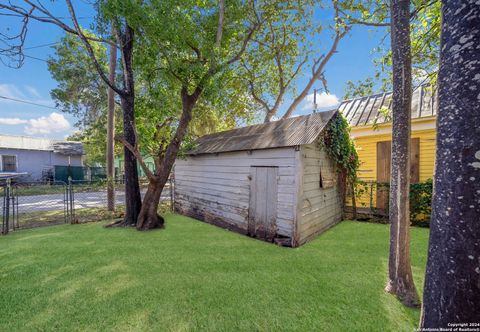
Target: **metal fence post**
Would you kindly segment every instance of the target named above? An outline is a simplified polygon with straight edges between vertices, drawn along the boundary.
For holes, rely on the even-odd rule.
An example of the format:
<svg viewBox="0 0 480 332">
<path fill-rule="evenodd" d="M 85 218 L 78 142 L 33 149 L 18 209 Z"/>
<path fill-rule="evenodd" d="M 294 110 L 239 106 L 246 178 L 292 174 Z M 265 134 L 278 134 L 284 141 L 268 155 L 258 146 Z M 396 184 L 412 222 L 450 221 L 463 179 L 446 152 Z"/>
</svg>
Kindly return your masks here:
<svg viewBox="0 0 480 332">
<path fill-rule="evenodd" d="M 9 177 L 6 181 L 5 193 L 4 208 L 5 209 L 4 214 L 4 234 L 8 234 L 8 233 L 10 229 L 9 221 L 10 213 L 10 196 L 11 184 L 11 180 Z"/>
<path fill-rule="evenodd" d="M 66 183 L 64 183 L 64 188 L 63 192 L 64 196 L 64 223 L 68 223 L 66 222 L 68 221 L 70 216 L 69 205 L 69 199 L 68 188 L 68 184 Z"/>
<path fill-rule="evenodd" d="M 72 183 L 72 179 L 70 176 L 68 179 L 68 188 L 69 198 L 68 203 L 70 206 L 70 222 L 71 224 L 75 223 L 75 219 L 74 200 L 74 193 Z"/>
<path fill-rule="evenodd" d="M 170 208 L 173 213 L 174 210 L 174 200 L 173 183 L 173 173 L 170 177 L 169 181 L 170 183 Z"/>
<path fill-rule="evenodd" d="M 3 197 L 2 212 L 2 225 L 1 234 L 4 234 L 5 226 L 5 203 L 6 195 L 5 197 L 6 190 L 4 186 L 2 192 L 3 193 Z"/>
<path fill-rule="evenodd" d="M 11 212 L 12 218 L 11 217 L 12 230 L 19 228 L 18 215 L 18 198 L 16 194 L 16 189 L 13 188 L 10 182 L 10 187 L 9 192 L 11 203 L 11 209 L 10 207 Z M 9 219 L 9 224 L 10 222 L 10 217 Z"/>
</svg>

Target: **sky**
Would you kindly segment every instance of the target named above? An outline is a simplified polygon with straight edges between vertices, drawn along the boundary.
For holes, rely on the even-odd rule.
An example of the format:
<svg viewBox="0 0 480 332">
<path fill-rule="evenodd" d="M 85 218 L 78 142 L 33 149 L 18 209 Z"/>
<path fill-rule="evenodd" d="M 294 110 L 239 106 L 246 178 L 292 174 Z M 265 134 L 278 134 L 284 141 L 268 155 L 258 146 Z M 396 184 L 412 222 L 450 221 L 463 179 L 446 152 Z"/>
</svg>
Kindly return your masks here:
<svg viewBox="0 0 480 332">
<path fill-rule="evenodd" d="M 11 68 L 0 62 L 0 134 L 22 135 L 63 139 L 74 132 L 77 119 L 55 108 L 55 104 L 50 97 L 50 91 L 56 87 L 56 81 L 52 79 L 47 67 L 46 59 L 54 53 L 50 45 L 60 40 L 65 33 L 55 26 L 31 21 L 25 44 L 26 59 L 23 66 L 19 69 Z M 378 46 L 385 34 L 384 30 L 375 31 L 367 27 L 354 27 L 341 42 L 337 52 L 327 65 L 325 73 L 328 82 L 329 94 L 321 90 L 322 86 L 320 81 L 313 86 L 321 91 L 317 95 L 317 102 L 320 110 L 332 109 L 341 101 L 344 91 L 346 81 L 350 80 L 355 81 L 364 79 L 372 75 L 374 71 L 373 59 L 377 56 L 372 52 L 374 48 Z M 87 28 L 94 13 L 88 3 L 83 1 L 73 1 L 81 24 Z M 313 90 L 299 106 L 294 114 L 299 115 L 311 113 L 313 109 Z M 0 21 L 0 33 L 6 33 L 10 29 L 19 29 L 18 18 L 8 18 L 2 17 Z M 63 4 L 57 3 L 52 11 L 62 17 L 68 17 L 68 12 Z M 330 45 L 331 41 L 328 36 L 322 35 L 319 39 L 319 49 L 323 51 Z M 297 81 L 297 88 L 302 89 L 306 82 L 308 75 Z M 43 106 L 38 106 L 2 98 L 3 97 L 20 100 Z M 291 101 L 287 98 L 284 105 Z M 284 111 L 285 107 L 279 111 Z"/>
</svg>

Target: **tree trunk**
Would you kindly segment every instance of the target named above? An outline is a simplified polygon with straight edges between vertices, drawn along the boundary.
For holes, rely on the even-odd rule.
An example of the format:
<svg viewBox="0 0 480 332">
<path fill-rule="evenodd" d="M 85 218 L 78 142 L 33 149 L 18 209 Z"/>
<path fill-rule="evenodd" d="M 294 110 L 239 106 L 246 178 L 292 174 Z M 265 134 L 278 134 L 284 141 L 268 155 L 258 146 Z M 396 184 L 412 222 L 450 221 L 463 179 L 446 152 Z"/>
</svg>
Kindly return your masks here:
<svg viewBox="0 0 480 332">
<path fill-rule="evenodd" d="M 146 230 L 158 228 L 162 228 L 164 224 L 164 220 L 158 213 L 158 207 L 162 191 L 167 181 L 158 181 L 158 179 L 153 179 L 155 180 L 150 180 L 147 191 L 144 197 L 140 212 L 138 218 L 136 226 L 137 230 Z"/>
<path fill-rule="evenodd" d="M 142 205 L 137 225 L 137 230 L 146 230 L 163 227 L 163 218 L 158 216 L 158 208 L 161 193 L 169 177 L 180 148 L 181 143 L 186 133 L 192 117 L 192 111 L 201 93 L 202 89 L 197 88 L 193 95 L 189 95 L 186 88 L 182 88 L 182 114 L 177 129 L 173 138 L 168 146 L 164 156 L 157 164 L 155 175 L 153 179 L 150 179 L 150 184 Z"/>
<path fill-rule="evenodd" d="M 390 183 L 389 217 L 390 223 L 390 245 L 388 282 L 385 290 L 395 295 L 405 306 L 418 307 L 420 303 L 413 279 L 410 260 L 409 215 L 409 189 L 410 181 L 409 177 L 410 161 L 411 99 L 412 92 L 410 31 L 409 25 L 410 15 L 410 0 L 391 0 L 391 39 L 393 70 L 393 99 L 392 110 L 393 116 L 392 139 L 392 169 Z"/>
<path fill-rule="evenodd" d="M 479 98 L 480 88 L 480 5 L 474 1 L 443 1 L 442 12 L 443 16 L 439 74 L 438 78 L 439 102 L 437 125 L 437 144 L 432 217 L 430 227 L 430 235 L 421 324 L 421 328 L 447 328 L 456 323 L 479 323 L 480 315 L 480 105 Z M 466 325 L 465 328 L 476 329 L 479 325 Z"/>
<path fill-rule="evenodd" d="M 267 112 L 264 119 L 264 123 L 268 123 L 271 122 L 272 118 L 272 117 L 276 114 L 269 111 L 267 111 Z"/>
<path fill-rule="evenodd" d="M 137 162 L 135 156 L 128 148 L 124 147 L 124 160 L 125 182 L 125 213 L 123 226 L 132 226 L 136 225 L 141 206 L 141 200 L 138 173 Z M 121 100 L 123 112 L 124 139 L 134 147 L 136 139 L 134 130 L 134 100 L 133 96 L 127 96 Z"/>
<path fill-rule="evenodd" d="M 115 211 L 115 190 L 114 179 L 115 175 L 114 156 L 114 152 L 115 120 L 115 94 L 114 89 L 108 88 L 108 108 L 107 131 L 106 165 L 107 170 L 107 207 L 108 211 Z M 116 46 L 111 44 L 110 48 L 109 71 L 109 78 L 111 85 L 115 85 L 116 59 L 117 57 Z"/>
<path fill-rule="evenodd" d="M 135 94 L 133 70 L 132 61 L 133 63 L 133 52 L 134 30 L 127 24 L 124 33 L 120 36 L 123 68 L 124 92 L 121 99 L 123 114 L 123 131 L 125 140 L 133 146 L 136 146 L 135 119 L 134 103 L 135 99 Z M 125 192 L 125 214 L 124 221 L 119 225 L 128 226 L 136 225 L 141 206 L 141 199 L 139 185 L 137 162 L 135 156 L 128 148 L 124 147 Z"/>
<path fill-rule="evenodd" d="M 264 123 L 266 123 L 271 122 L 273 117 L 277 114 L 278 110 L 278 106 L 274 106 L 272 109 L 268 110 L 267 111 L 264 119 Z"/>
</svg>

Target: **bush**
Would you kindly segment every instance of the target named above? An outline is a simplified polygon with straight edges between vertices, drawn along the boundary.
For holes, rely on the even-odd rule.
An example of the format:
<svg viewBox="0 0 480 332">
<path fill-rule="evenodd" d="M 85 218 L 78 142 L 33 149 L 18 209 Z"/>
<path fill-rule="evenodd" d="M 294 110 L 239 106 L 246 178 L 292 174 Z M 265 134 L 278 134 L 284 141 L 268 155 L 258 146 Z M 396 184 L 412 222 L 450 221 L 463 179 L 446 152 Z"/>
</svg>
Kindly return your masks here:
<svg viewBox="0 0 480 332">
<path fill-rule="evenodd" d="M 424 182 L 418 183 L 414 183 L 410 185 L 410 220 L 412 226 L 429 227 L 432 209 L 431 206 L 432 202 L 433 182 L 430 178 Z M 360 181 L 356 180 L 354 190 L 355 196 L 360 207 L 369 208 L 371 214 L 377 217 L 383 214 L 388 222 L 388 197 L 386 203 L 386 209 L 383 213 L 379 213 L 380 210 L 375 207 L 374 198 L 378 190 L 385 190 L 388 196 L 389 183 L 384 183 Z M 349 195 L 351 201 L 352 191 L 350 190 Z"/>
<path fill-rule="evenodd" d="M 429 179 L 422 183 L 417 183 L 411 184 L 410 189 L 410 215 L 411 225 L 414 226 L 428 227 L 431 219 L 431 214 L 432 210 L 431 206 L 432 202 L 433 185 L 433 181 Z"/>
</svg>

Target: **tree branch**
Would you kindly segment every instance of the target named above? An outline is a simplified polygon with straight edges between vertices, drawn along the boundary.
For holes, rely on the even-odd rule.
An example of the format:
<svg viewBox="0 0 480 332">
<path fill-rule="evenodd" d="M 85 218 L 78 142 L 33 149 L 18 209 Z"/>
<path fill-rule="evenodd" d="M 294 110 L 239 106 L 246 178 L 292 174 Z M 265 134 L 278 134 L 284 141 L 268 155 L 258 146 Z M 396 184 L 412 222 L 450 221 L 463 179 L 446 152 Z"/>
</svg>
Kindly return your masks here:
<svg viewBox="0 0 480 332">
<path fill-rule="evenodd" d="M 187 40 L 186 44 L 194 51 L 196 55 L 198 60 L 203 63 L 207 62 L 205 61 L 207 60 L 203 57 L 201 52 L 200 49 L 189 42 Z"/>
<path fill-rule="evenodd" d="M 298 74 L 303 66 L 308 60 L 308 58 L 309 57 L 305 56 L 304 60 L 300 62 L 297 66 L 297 67 L 292 75 L 288 81 L 287 79 L 286 86 L 289 86 L 293 80 Z"/>
<path fill-rule="evenodd" d="M 77 34 L 83 43 L 90 57 L 91 58 L 98 73 L 106 84 L 119 95 L 124 95 L 124 91 L 118 88 L 118 87 L 111 83 L 109 79 L 101 67 L 100 63 L 98 61 L 94 51 L 89 41 L 83 33 L 79 25 L 71 0 L 66 0 L 67 6 L 77 33 Z"/>
<path fill-rule="evenodd" d="M 240 49 L 230 60 L 226 61 L 224 65 L 227 66 L 234 63 L 240 59 L 244 53 L 250 40 L 251 40 L 254 34 L 259 27 L 260 25 L 259 23 L 255 23 L 247 34 L 242 43 L 242 45 Z"/>
<path fill-rule="evenodd" d="M 146 165 L 146 164 L 141 153 L 139 152 L 137 148 L 133 146 L 122 136 L 116 136 L 115 139 L 120 142 L 135 156 L 146 175 L 150 180 L 155 179 L 155 176 Z"/>
<path fill-rule="evenodd" d="M 336 24 L 337 24 L 335 37 L 330 49 L 326 55 L 322 55 L 321 57 L 314 61 L 314 65 L 312 69 L 312 76 L 302 91 L 293 101 L 285 113 L 282 118 L 289 118 L 292 114 L 300 102 L 305 98 L 315 82 L 323 76 L 324 68 L 332 56 L 336 53 L 338 45 L 341 39 L 346 35 L 350 28 L 351 27 L 346 26 L 341 29 L 339 25 L 343 23 L 339 16 L 339 10 L 335 1 L 334 6 L 336 11 L 335 18 Z M 323 78 L 324 85 L 327 82 Z"/>
<path fill-rule="evenodd" d="M 271 109 L 270 108 L 267 102 L 266 102 L 261 98 L 257 95 L 254 89 L 254 85 L 253 81 L 249 81 L 249 84 L 250 92 L 255 101 L 256 101 L 264 107 L 267 112 L 268 113 L 269 113 Z"/>
<path fill-rule="evenodd" d="M 36 15 L 33 15 L 33 11 L 28 11 L 22 7 L 11 5 L 0 4 L 0 9 L 4 9 L 16 13 L 18 17 L 30 18 L 40 22 L 52 24 L 56 25 L 65 31 L 74 35 L 78 35 L 77 31 L 66 24 L 57 18 L 42 6 L 39 6 L 27 0 L 23 0 L 32 7 L 30 10 L 37 10 L 41 12 L 47 16 L 45 17 L 40 16 Z M 93 37 L 85 37 L 91 41 L 99 42 L 116 45 L 110 41 L 106 39 L 99 38 Z M 0 14 L 3 15 L 9 15 L 7 14 Z"/>
<path fill-rule="evenodd" d="M 216 39 L 216 48 L 219 49 L 220 49 L 221 45 L 223 30 L 224 21 L 225 13 L 225 7 L 224 0 L 219 0 L 219 17 L 217 30 Z"/>
<path fill-rule="evenodd" d="M 383 22 L 377 22 L 367 21 L 355 18 L 351 16 L 343 11 L 339 9 L 339 10 L 345 17 L 349 24 L 355 24 L 368 26 L 381 27 L 388 27 L 392 24 L 391 23 L 387 21 Z M 435 3 L 439 1 L 440 0 L 433 0 L 429 2 L 425 2 L 424 4 L 417 7 L 410 13 L 410 19 L 412 20 L 416 18 L 420 11 L 421 11 L 429 7 Z M 369 16 L 373 17 L 375 15 L 373 14 Z"/>
</svg>

